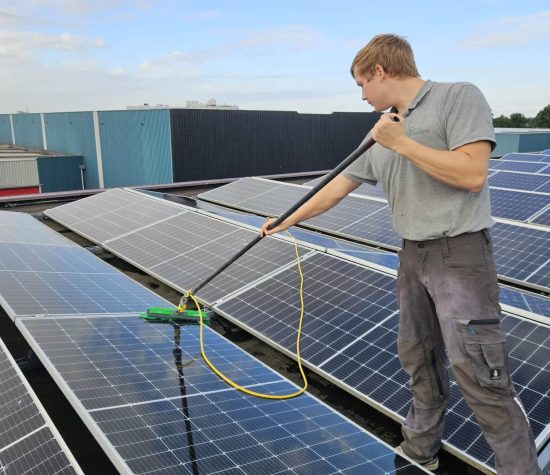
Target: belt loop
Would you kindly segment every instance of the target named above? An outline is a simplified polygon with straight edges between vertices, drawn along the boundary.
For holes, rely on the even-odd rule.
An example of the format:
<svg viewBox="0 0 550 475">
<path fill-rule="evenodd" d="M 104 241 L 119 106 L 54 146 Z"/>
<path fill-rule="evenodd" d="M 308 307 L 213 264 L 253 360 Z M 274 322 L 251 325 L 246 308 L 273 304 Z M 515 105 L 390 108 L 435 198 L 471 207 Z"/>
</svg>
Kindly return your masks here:
<svg viewBox="0 0 550 475">
<path fill-rule="evenodd" d="M 448 239 L 447 237 L 444 237 L 440 239 L 440 240 L 442 251 L 442 257 L 445 258 L 450 256 L 450 253 Z"/>
</svg>

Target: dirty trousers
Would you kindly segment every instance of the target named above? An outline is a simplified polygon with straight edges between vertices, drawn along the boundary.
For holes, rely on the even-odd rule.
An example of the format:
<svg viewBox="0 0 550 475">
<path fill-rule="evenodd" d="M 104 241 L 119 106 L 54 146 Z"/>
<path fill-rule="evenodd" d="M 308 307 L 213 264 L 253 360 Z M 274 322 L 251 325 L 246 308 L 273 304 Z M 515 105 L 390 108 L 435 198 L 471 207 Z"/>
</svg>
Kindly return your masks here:
<svg viewBox="0 0 550 475">
<path fill-rule="evenodd" d="M 400 312 L 398 347 L 401 363 L 408 376 L 414 399 L 402 428 L 404 439 L 403 448 L 407 454 L 419 460 L 430 460 L 439 450 L 444 428 L 444 416 L 449 396 L 449 384 L 445 358 L 445 348 L 455 378 L 467 403 L 474 413 L 478 423 L 495 455 L 496 470 L 499 475 L 537 475 L 541 473 L 537 463 L 537 454 L 531 429 L 523 407 L 510 380 L 505 336 L 500 327 L 499 293 L 489 230 L 484 230 L 457 236 L 427 241 L 404 241 L 400 256 L 397 287 Z"/>
</svg>

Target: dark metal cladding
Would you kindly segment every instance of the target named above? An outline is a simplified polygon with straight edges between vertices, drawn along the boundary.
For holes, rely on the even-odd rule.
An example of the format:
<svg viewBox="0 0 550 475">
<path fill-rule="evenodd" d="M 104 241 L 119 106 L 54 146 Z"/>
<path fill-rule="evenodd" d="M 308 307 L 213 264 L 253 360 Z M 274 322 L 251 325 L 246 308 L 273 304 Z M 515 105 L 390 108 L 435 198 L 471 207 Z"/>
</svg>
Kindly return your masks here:
<svg viewBox="0 0 550 475">
<path fill-rule="evenodd" d="M 378 119 L 378 113 L 301 114 L 287 111 L 199 110 L 171 109 L 170 115 L 172 142 L 173 174 L 175 182 L 194 180 L 264 175 L 325 170 L 333 168 L 355 149 Z"/>
</svg>

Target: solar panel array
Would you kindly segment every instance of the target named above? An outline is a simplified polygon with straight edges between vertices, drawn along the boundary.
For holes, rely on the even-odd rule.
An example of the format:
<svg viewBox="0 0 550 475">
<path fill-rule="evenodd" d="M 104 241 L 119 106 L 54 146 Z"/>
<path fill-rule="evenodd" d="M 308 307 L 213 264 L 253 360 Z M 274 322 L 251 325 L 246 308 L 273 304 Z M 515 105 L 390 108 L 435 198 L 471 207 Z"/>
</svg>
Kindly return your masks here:
<svg viewBox="0 0 550 475">
<path fill-rule="evenodd" d="M 26 292 L 23 298 L 41 306 L 42 318 L 20 316 L 37 310 L 32 306 L 21 311 L 19 300 L 23 297 L 10 288 L 2 291 L 17 311 L 13 312 L 17 326 L 120 473 L 284 473 L 400 473 L 415 475 L 427 472 L 402 458 L 389 447 L 309 395 L 288 401 L 276 402 L 251 398 L 233 390 L 212 373 L 200 357 L 198 327 L 147 323 L 128 311 L 136 306 L 142 311 L 151 305 L 168 306 L 167 302 L 160 298 L 139 301 L 113 284 L 114 269 L 104 272 L 103 263 L 96 257 L 66 240 L 58 246 L 9 242 L 0 243 L 0 272 L 8 272 L 20 285 L 16 288 Z M 0 462 L 6 473 L 76 473 L 48 427 L 41 427 L 39 418 L 26 401 L 3 366 L 0 354 L 0 371 L 3 375 L 0 396 L 0 413 L 3 409 L 1 395 L 14 396 L 5 412 L 0 439 L 9 445 L 0 447 Z M 238 384 L 269 394 L 285 394 L 297 391 L 295 386 L 206 327 L 205 342 L 210 358 L 219 369 Z M 84 314 L 83 293 L 69 291 L 85 275 L 100 287 L 108 288 L 112 297 L 118 298 L 126 313 L 114 313 L 103 307 L 101 316 Z M 64 314 L 74 310 L 77 315 L 52 315 L 58 296 L 62 296 Z M 21 219 L 16 213 L 6 217 L 0 212 L 0 220 Z M 13 442 L 8 438 L 12 432 L 22 440 Z M 40 281 L 24 278 L 20 275 L 41 277 Z M 91 294 L 101 304 L 96 288 Z"/>
<path fill-rule="evenodd" d="M 25 473 L 70 474 L 81 474 L 82 472 L 76 461 L 50 420 L 36 396 L 19 369 L 2 340 L 0 340 L 0 469 L 4 475 L 20 475 Z"/>
<path fill-rule="evenodd" d="M 502 279 L 514 282 L 520 282 L 524 285 L 543 290 L 550 291 L 550 230 L 538 229 L 526 226 L 499 222 L 491 229 L 494 239 L 497 270 Z M 401 241 L 393 229 L 390 211 L 387 207 L 372 213 L 367 212 L 363 214 L 359 211 L 361 202 L 356 203 L 357 199 L 368 203 L 372 201 L 356 197 L 350 206 L 346 197 L 339 205 L 341 210 L 350 210 L 341 214 L 340 219 L 348 222 L 340 221 L 335 227 L 331 225 L 336 222 L 330 217 L 319 225 L 315 221 L 317 217 L 304 222 L 304 226 L 322 230 L 329 228 L 332 233 L 353 238 L 366 243 L 373 243 L 388 249 L 400 249 Z M 276 185 L 267 180 L 247 178 L 198 195 L 201 199 L 249 211 L 275 216 L 287 210 L 276 200 L 279 195 L 284 201 L 297 186 L 280 183 Z"/>
<path fill-rule="evenodd" d="M 230 388 L 212 373 L 200 357 L 198 326 L 178 326 L 146 323 L 135 316 L 113 317 L 18 319 L 17 325 L 121 473 L 220 474 L 296 473 L 405 474 L 416 475 L 427 472 L 403 459 L 391 449 L 353 423 L 307 394 L 291 400 L 279 401 L 252 398 Z M 296 390 L 295 386 L 208 328 L 204 328 L 205 344 L 212 362 L 235 382 L 269 394 L 287 394 Z"/>
<path fill-rule="evenodd" d="M 402 418 L 411 398 L 395 352 L 395 331 L 397 320 L 394 277 L 327 255 L 313 252 L 302 264 L 307 277 L 306 300 L 307 313 L 302 341 L 302 354 L 308 365 L 328 378 L 397 418 Z M 251 285 L 242 285 L 239 291 L 217 302 L 216 310 L 290 355 L 295 348 L 295 336 L 298 307 L 296 287 L 297 274 L 293 267 L 279 263 L 278 269 L 263 279 L 253 280 Z M 216 223 L 213 231 L 184 234 L 190 230 L 200 230 L 201 219 L 212 220 L 191 212 L 180 211 L 174 218 L 166 218 L 151 225 L 103 242 L 108 247 L 119 240 L 117 254 L 131 253 L 151 260 L 140 265 L 150 268 L 168 262 L 171 256 L 186 257 L 179 249 L 179 238 L 190 245 L 190 255 L 202 249 L 199 243 L 203 241 L 205 250 L 213 245 L 211 239 L 199 237 L 214 234 L 221 224 Z M 539 446 L 546 440 L 548 429 L 547 394 L 542 391 L 540 385 L 548 376 L 546 367 L 535 365 L 533 361 L 543 361 L 547 335 L 540 345 L 536 339 L 546 334 L 547 326 L 508 315 L 512 335 L 516 338 L 513 348 L 528 348 L 536 357 L 518 375 L 522 397 L 530 407 L 529 416 L 537 432 L 537 442 Z M 457 390 L 453 385 L 450 421 L 446 439 L 455 452 L 465 454 L 483 466 L 492 467 L 491 453 Z M 242 189 L 237 182 L 222 188 L 224 200 L 233 200 L 244 209 L 260 207 L 266 215 L 279 214 L 271 208 L 286 206 L 290 195 L 292 203 L 305 192 L 296 193 L 296 187 L 262 180 L 244 179 Z M 533 251 L 529 257 L 535 266 L 518 274 L 519 265 L 515 265 L 513 256 L 503 255 L 498 263 L 517 280 L 530 279 L 534 286 L 545 286 L 548 275 L 544 270 L 546 233 L 540 229 L 497 222 L 495 244 L 512 239 L 510 233 L 521 229 L 520 237 L 529 232 L 529 242 L 524 244 L 525 250 Z M 546 308 L 547 301 L 507 292 L 511 301 L 519 301 L 529 311 Z M 356 249 L 339 249 L 333 252 L 355 254 L 353 258 L 364 259 L 366 251 L 358 244 Z M 162 225 L 175 219 L 173 229 L 164 232 Z M 523 322 L 534 326 L 525 338 Z M 343 226 L 343 222 L 329 219 L 329 226 Z M 541 379 L 531 378 L 533 368 L 539 370 Z M 380 209 L 372 213 L 370 217 L 381 214 Z M 183 225 L 192 216 L 191 225 Z M 354 222 L 343 227 L 353 228 Z M 133 239 L 138 243 L 137 247 L 131 244 Z M 262 182 L 259 191 L 256 182 Z M 353 204 L 349 209 L 357 211 Z"/>
</svg>

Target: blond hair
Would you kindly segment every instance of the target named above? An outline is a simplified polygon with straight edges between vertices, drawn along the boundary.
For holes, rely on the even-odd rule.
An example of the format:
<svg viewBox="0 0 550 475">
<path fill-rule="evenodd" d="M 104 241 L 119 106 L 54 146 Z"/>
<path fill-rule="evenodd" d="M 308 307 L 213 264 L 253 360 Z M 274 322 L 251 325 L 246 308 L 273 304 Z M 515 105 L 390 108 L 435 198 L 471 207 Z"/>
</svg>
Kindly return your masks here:
<svg viewBox="0 0 550 475">
<path fill-rule="evenodd" d="M 386 73 L 391 77 L 420 77 L 415 63 L 413 51 L 409 43 L 404 38 L 394 34 L 381 34 L 372 38 L 367 45 L 360 50 L 356 55 L 349 70 L 354 78 L 356 72 L 367 78 L 371 77 L 374 73 L 377 64 L 381 65 Z"/>
</svg>

